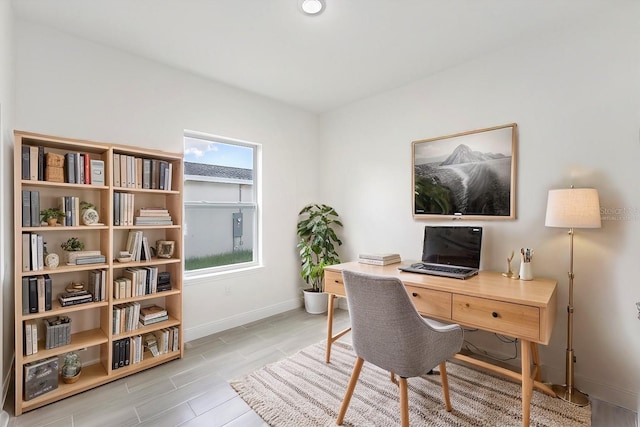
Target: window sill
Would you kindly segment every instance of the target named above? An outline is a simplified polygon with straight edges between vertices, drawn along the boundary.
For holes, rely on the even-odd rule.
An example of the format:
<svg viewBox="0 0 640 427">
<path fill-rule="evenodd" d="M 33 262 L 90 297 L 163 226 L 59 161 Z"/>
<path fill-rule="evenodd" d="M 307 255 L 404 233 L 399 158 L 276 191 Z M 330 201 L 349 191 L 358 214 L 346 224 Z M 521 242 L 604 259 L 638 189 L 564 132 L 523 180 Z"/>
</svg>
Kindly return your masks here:
<svg viewBox="0 0 640 427">
<path fill-rule="evenodd" d="M 183 281 L 184 286 L 194 286 L 209 283 L 212 281 L 225 280 L 231 278 L 255 275 L 265 267 L 261 264 L 249 266 L 248 267 L 226 270 L 196 274 L 195 273 L 191 275 L 185 274 Z"/>
</svg>

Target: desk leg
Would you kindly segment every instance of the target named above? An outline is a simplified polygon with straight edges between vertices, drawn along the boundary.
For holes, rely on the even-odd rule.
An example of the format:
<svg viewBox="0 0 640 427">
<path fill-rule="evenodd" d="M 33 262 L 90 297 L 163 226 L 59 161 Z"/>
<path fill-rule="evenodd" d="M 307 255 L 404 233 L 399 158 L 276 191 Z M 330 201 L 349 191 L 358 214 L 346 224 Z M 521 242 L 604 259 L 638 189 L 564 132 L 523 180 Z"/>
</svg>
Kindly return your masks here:
<svg viewBox="0 0 640 427">
<path fill-rule="evenodd" d="M 533 380 L 531 376 L 531 343 L 527 340 L 521 340 L 521 356 L 522 394 L 522 427 L 529 427 L 530 417 L 530 406 L 533 390 Z"/>
<path fill-rule="evenodd" d="M 534 376 L 535 381 L 540 382 L 541 380 L 541 370 L 539 354 L 537 343 L 532 342 L 530 346 L 531 346 L 531 351 L 533 364 L 536 369 L 535 378 Z"/>
<path fill-rule="evenodd" d="M 325 362 L 330 363 L 331 348 L 333 340 L 332 334 L 333 332 L 333 321 L 334 301 L 336 297 L 334 294 L 328 294 L 328 304 L 327 327 L 327 333 L 326 354 L 326 358 Z"/>
<path fill-rule="evenodd" d="M 333 343 L 351 330 L 350 327 L 338 333 L 334 337 L 333 332 L 334 301 L 337 296 L 334 294 L 329 294 L 328 303 L 327 328 L 326 358 L 326 363 L 330 363 L 331 349 Z"/>
</svg>

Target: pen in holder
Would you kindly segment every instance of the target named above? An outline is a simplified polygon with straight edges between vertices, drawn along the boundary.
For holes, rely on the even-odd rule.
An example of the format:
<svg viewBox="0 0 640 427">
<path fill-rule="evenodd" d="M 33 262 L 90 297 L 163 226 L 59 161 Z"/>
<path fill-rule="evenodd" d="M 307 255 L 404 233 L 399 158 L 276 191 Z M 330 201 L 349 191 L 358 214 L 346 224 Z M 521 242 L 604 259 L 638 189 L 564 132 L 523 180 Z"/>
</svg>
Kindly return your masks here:
<svg viewBox="0 0 640 427">
<path fill-rule="evenodd" d="M 533 250 L 529 249 L 521 248 L 521 258 L 520 271 L 519 275 L 521 280 L 533 280 L 532 264 Z"/>
</svg>

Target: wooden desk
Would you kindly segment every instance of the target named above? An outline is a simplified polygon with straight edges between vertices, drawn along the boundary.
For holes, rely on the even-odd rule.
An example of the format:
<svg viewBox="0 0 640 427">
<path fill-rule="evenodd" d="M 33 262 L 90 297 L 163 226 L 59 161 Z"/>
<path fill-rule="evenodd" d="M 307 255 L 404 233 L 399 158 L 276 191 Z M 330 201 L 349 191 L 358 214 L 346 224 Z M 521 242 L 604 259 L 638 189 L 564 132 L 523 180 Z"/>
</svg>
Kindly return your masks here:
<svg viewBox="0 0 640 427">
<path fill-rule="evenodd" d="M 330 362 L 331 344 L 351 329 L 344 330 L 333 336 L 333 309 L 336 296 L 346 296 L 342 276 L 342 270 L 397 277 L 402 280 L 419 313 L 428 317 L 518 338 L 521 343 L 521 374 L 460 354 L 453 357 L 464 361 L 508 376 L 522 382 L 522 398 L 523 426 L 529 426 L 531 396 L 534 387 L 554 397 L 555 393 L 541 381 L 540 365 L 537 344 L 548 344 L 555 322 L 557 299 L 557 281 L 548 279 L 535 279 L 531 281 L 522 281 L 505 278 L 499 273 L 481 271 L 478 275 L 466 280 L 452 279 L 420 274 L 401 272 L 396 268 L 400 265 L 377 266 L 351 262 L 326 267 L 324 280 L 325 292 L 329 293 L 326 362 Z"/>
</svg>

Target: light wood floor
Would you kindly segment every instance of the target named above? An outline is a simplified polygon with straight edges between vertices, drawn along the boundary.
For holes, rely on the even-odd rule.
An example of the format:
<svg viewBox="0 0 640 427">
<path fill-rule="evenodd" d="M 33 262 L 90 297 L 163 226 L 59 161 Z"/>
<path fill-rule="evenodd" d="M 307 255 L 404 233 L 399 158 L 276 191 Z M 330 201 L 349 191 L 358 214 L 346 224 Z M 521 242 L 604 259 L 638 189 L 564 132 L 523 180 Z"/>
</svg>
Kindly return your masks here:
<svg viewBox="0 0 640 427">
<path fill-rule="evenodd" d="M 11 419 L 9 427 L 155 426 L 172 426 L 191 427 L 196 426 L 261 427 L 266 425 L 232 390 L 227 381 L 251 372 L 260 367 L 291 355 L 301 349 L 325 338 L 327 316 L 307 314 L 302 309 L 295 310 L 190 342 L 185 345 L 185 357 L 150 370 L 136 374 Z M 592 405 L 593 427 L 636 427 L 636 413 L 599 401 L 594 401 Z M 343 310 L 336 310 L 335 330 L 343 329 L 349 324 L 348 314 Z M 13 400 L 8 398 L 4 409 L 13 415 Z M 349 341 L 350 334 L 341 339 Z"/>
</svg>

